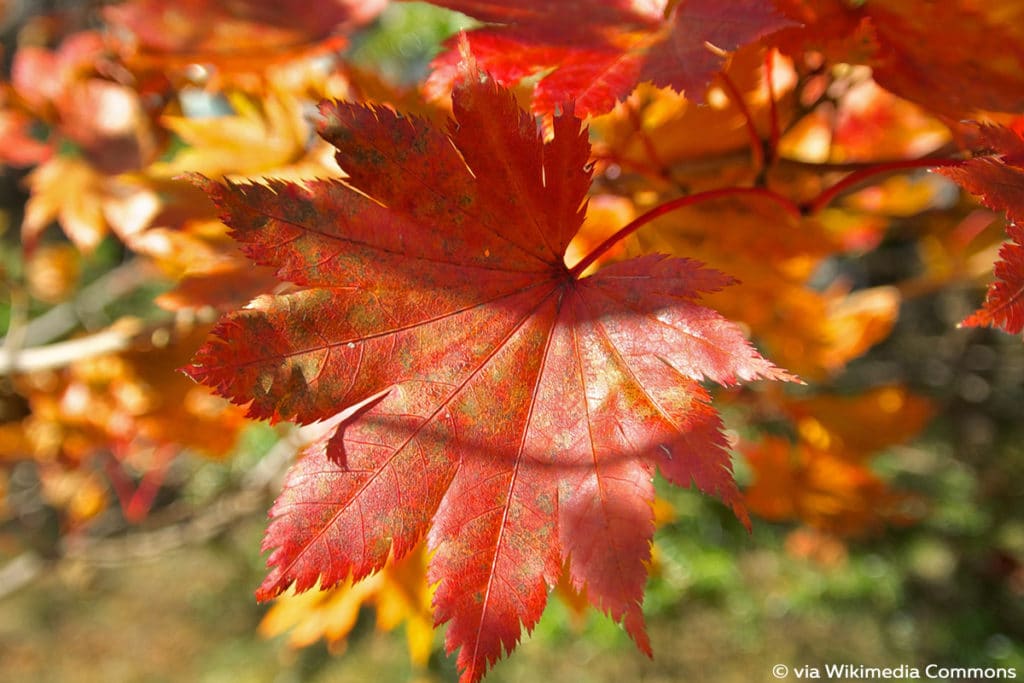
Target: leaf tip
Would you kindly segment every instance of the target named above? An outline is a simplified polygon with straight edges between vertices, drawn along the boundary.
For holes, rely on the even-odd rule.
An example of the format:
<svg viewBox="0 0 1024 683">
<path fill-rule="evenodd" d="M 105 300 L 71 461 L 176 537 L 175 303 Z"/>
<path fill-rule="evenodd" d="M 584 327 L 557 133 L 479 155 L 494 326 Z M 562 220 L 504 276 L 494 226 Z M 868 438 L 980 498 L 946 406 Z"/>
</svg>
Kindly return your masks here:
<svg viewBox="0 0 1024 683">
<path fill-rule="evenodd" d="M 214 186 L 219 186 L 220 184 L 208 177 L 198 172 L 189 171 L 178 175 L 173 178 L 176 180 L 182 180 L 190 183 L 208 193 L 211 192 Z"/>
<path fill-rule="evenodd" d="M 273 568 L 265 577 L 254 593 L 257 603 L 264 603 L 274 599 L 284 593 L 290 586 L 295 585 L 294 593 L 299 593 L 304 591 L 303 587 L 291 576 L 284 572 L 280 566 L 275 566 L 275 554 L 281 549 L 277 549 L 271 556 L 267 564 Z M 263 551 L 268 550 L 269 537 L 264 536 Z M 271 543 L 271 548 L 275 544 Z"/>
<path fill-rule="evenodd" d="M 202 378 L 204 375 L 204 368 L 201 366 L 194 363 L 188 363 L 190 364 L 175 368 L 175 372 L 179 373 L 184 375 L 194 382 L 198 383 L 202 383 Z"/>
<path fill-rule="evenodd" d="M 464 30 L 458 35 L 458 48 L 459 59 L 457 69 L 456 89 L 472 84 L 483 84 L 491 80 L 490 76 L 479 68 L 478 62 L 472 51 L 471 44 Z"/>
<path fill-rule="evenodd" d="M 730 506 L 730 508 L 739 521 L 744 527 L 749 535 L 752 535 L 753 531 L 752 522 L 749 513 L 745 504 L 739 499 Z"/>
<path fill-rule="evenodd" d="M 335 134 L 342 129 L 341 112 L 344 103 L 331 99 L 322 99 L 317 106 L 317 113 L 316 128 L 320 135 L 326 139 L 326 135 Z"/>
<path fill-rule="evenodd" d="M 473 55 L 467 33 L 463 30 L 458 34 L 457 43 L 457 47 L 461 64 L 466 68 L 471 68 L 476 69 L 477 66 L 475 58 Z"/>
<path fill-rule="evenodd" d="M 258 603 L 262 604 L 263 603 L 268 602 L 278 596 L 281 591 L 266 587 L 265 584 L 259 587 L 255 592 L 255 597 Z"/>
</svg>

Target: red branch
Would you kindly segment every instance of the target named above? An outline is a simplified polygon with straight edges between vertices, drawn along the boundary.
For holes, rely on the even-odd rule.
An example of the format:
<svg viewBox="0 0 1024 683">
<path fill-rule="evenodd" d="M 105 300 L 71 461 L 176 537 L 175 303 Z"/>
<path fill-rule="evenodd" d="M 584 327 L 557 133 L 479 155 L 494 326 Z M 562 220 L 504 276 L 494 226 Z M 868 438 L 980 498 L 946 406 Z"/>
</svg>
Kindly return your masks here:
<svg viewBox="0 0 1024 683">
<path fill-rule="evenodd" d="M 824 208 L 840 194 L 858 185 L 873 176 L 894 171 L 918 168 L 928 168 L 946 166 L 954 166 L 963 164 L 964 160 L 944 158 L 923 158 L 919 159 L 903 160 L 882 163 L 850 173 L 841 180 L 824 190 L 802 206 L 805 214 L 815 214 Z"/>
<path fill-rule="evenodd" d="M 648 223 L 665 214 L 675 210 L 703 202 L 730 196 L 748 196 L 761 197 L 776 202 L 797 218 L 802 215 L 801 208 L 791 200 L 782 195 L 767 189 L 758 187 L 726 187 L 685 196 L 663 203 L 638 217 L 609 237 L 569 270 L 570 275 L 576 278 L 617 243 Z"/>
<path fill-rule="evenodd" d="M 761 197 L 777 203 L 795 217 L 815 214 L 824 208 L 841 193 L 874 176 L 899 170 L 962 165 L 964 160 L 944 158 L 922 158 L 881 163 L 851 173 L 803 205 L 769 189 L 758 187 L 726 187 L 685 196 L 668 201 L 639 216 L 605 240 L 570 269 L 568 274 L 576 278 L 617 243 L 624 239 L 646 224 L 670 212 L 703 202 L 731 196 Z"/>
</svg>

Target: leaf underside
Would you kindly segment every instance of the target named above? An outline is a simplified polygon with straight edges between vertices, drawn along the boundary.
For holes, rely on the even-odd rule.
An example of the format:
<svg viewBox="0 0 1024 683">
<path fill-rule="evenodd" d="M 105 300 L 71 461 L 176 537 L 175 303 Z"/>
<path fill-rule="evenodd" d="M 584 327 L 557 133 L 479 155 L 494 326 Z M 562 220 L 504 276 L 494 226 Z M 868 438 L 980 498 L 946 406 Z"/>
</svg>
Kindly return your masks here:
<svg viewBox="0 0 1024 683">
<path fill-rule="evenodd" d="M 199 177 L 247 255 L 299 287 L 291 294 L 261 297 L 222 320 L 185 371 L 262 419 L 329 423 L 327 435 L 309 447 L 290 473 L 264 540 L 271 570 L 256 595 L 266 601 L 293 585 L 298 592 L 379 571 L 391 553 L 401 559 L 425 536 L 432 555 L 428 579 L 436 583 L 435 620 L 449 624 L 446 645 L 457 655 L 463 681 L 476 681 L 536 623 L 566 562 L 572 583 L 627 629 L 643 651 L 650 653 L 641 608 L 653 527 L 653 474 L 716 495 L 749 524 L 733 479 L 721 425 L 702 380 L 728 385 L 758 378 L 792 379 L 758 355 L 735 326 L 697 302 L 700 294 L 725 287 L 731 279 L 690 260 L 652 255 L 608 266 L 592 276 L 578 279 L 563 263 L 566 247 L 581 225 L 589 183 L 587 132 L 570 110 L 554 118 L 554 137 L 545 143 L 532 116 L 518 108 L 511 94 L 468 63 L 453 94 L 454 120 L 445 131 L 381 108 L 334 102 L 322 105 L 321 135 L 338 148 L 337 159 L 348 179 L 223 185 Z"/>
<path fill-rule="evenodd" d="M 995 281 L 990 285 L 983 306 L 965 319 L 960 325 L 997 327 L 1011 334 L 1021 334 L 1024 329 L 1024 132 L 1019 126 L 1015 128 L 986 124 L 978 127 L 981 142 L 994 151 L 997 155 L 974 158 L 960 165 L 937 169 L 937 172 L 949 177 L 970 192 L 980 197 L 983 204 L 995 210 L 1004 212 L 1010 221 L 1007 228 L 1008 241 L 1000 248 L 999 258 L 994 267 Z"/>
</svg>

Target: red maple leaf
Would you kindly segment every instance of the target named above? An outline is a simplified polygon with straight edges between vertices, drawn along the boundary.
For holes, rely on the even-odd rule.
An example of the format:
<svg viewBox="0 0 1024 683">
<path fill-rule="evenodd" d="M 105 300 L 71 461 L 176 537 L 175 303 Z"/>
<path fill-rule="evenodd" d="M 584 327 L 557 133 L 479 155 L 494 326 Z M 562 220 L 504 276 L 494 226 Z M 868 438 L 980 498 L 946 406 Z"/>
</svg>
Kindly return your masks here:
<svg viewBox="0 0 1024 683">
<path fill-rule="evenodd" d="M 980 156 L 958 165 L 939 168 L 935 171 L 949 177 L 971 193 L 979 196 L 985 205 L 997 211 L 1005 211 L 1009 220 L 1024 224 L 1024 117 L 1017 120 L 1014 127 L 986 124 L 979 125 L 979 145 L 995 152 L 994 156 Z"/>
<path fill-rule="evenodd" d="M 220 53 L 282 50 L 305 42 L 324 38 L 339 27 L 352 23 L 362 23 L 376 16 L 385 4 L 383 0 L 327 0 L 317 3 L 309 3 L 302 0 L 282 0 L 272 3 L 261 0 L 132 0 L 104 8 L 104 16 L 115 31 L 130 35 L 140 50 L 152 53 L 178 53 L 216 55 Z"/>
<path fill-rule="evenodd" d="M 1010 240 L 1001 247 L 994 271 L 997 280 L 990 285 L 984 305 L 960 324 L 967 326 L 995 326 L 1015 335 L 1024 331 L 1024 222 L 1024 118 L 1019 118 L 1012 127 L 985 125 L 979 127 L 981 144 L 995 152 L 994 156 L 977 157 L 959 165 L 936 169 L 940 173 L 952 179 L 970 192 L 979 196 L 985 205 L 998 211 L 1004 211 L 1011 222 L 1006 229 Z"/>
<path fill-rule="evenodd" d="M 759 378 L 792 379 L 757 354 L 734 325 L 696 302 L 700 293 L 723 288 L 731 279 L 690 260 L 653 255 L 609 266 L 585 278 L 562 261 L 568 243 L 580 227 L 590 180 L 587 132 L 570 112 L 554 117 L 554 138 L 544 143 L 533 118 L 516 106 L 513 96 L 471 65 L 453 94 L 454 119 L 446 132 L 382 108 L 335 102 L 322 105 L 321 135 L 333 144 L 348 180 L 221 185 L 202 179 L 248 256 L 304 289 L 287 295 L 264 296 L 222 320 L 186 372 L 261 418 L 328 422 L 332 428 L 294 467 L 275 506 L 264 544 L 272 570 L 256 594 L 267 600 L 294 584 L 298 591 L 363 577 L 381 568 L 391 552 L 400 559 L 426 534 L 432 555 L 429 578 L 436 583 L 435 619 L 448 625 L 447 648 L 458 653 L 464 681 L 475 681 L 536 622 L 567 561 L 574 585 L 625 627 L 645 652 L 650 652 L 641 609 L 652 532 L 652 477 L 656 468 L 671 482 L 716 494 L 747 524 L 718 417 L 700 380 L 727 384 Z"/>
<path fill-rule="evenodd" d="M 103 16 L 109 27 L 108 41 L 128 67 L 144 79 L 153 78 L 154 72 L 176 78 L 201 64 L 213 83 L 237 81 L 247 85 L 245 75 L 265 71 L 273 65 L 339 50 L 346 44 L 345 32 L 371 20 L 383 10 L 387 0 L 274 0 L 129 0 L 103 8 Z"/>
<path fill-rule="evenodd" d="M 960 325 L 965 326 L 991 326 L 998 327 L 1012 334 L 1020 334 L 1024 329 L 1024 227 L 1011 223 L 1007 229 L 1010 240 L 1002 245 L 999 252 L 999 258 L 994 267 L 995 281 L 989 287 L 983 306 L 965 319 Z"/>
<path fill-rule="evenodd" d="M 866 64 L 872 68 L 872 78 L 888 91 L 955 120 L 979 111 L 1020 112 L 1024 106 L 1024 71 L 1019 67 L 1024 57 L 1024 5 L 1018 2 L 978 2 L 974 0 L 944 0 L 940 2 L 870 2 L 843 0 L 773 0 L 777 8 L 802 26 L 788 28 L 772 38 L 777 48 L 795 58 L 807 51 L 818 51 L 830 62 Z"/>
<path fill-rule="evenodd" d="M 525 78 L 545 72 L 534 90 L 533 109 L 548 114 L 567 101 L 574 100 L 576 112 L 583 116 L 607 113 L 639 83 L 647 81 L 685 93 L 692 101 L 703 101 L 705 87 L 723 62 L 722 52 L 733 50 L 794 22 L 778 14 L 769 2 L 746 0 L 724 3 L 714 0 L 653 0 L 643 3 L 620 0 L 574 0 L 570 2 L 491 0 L 436 0 L 432 3 L 460 11 L 483 21 L 499 24 L 470 31 L 466 36 L 479 63 L 503 84 L 513 84 Z M 452 40 L 452 49 L 437 58 L 427 88 L 434 94 L 446 92 L 456 78 L 459 53 Z"/>
</svg>

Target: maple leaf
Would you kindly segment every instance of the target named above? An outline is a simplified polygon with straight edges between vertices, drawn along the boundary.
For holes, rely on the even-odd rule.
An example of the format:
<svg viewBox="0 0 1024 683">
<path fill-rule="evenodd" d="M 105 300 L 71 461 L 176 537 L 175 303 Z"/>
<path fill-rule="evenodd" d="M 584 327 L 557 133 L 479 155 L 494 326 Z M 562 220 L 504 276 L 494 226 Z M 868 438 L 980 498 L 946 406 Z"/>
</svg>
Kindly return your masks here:
<svg viewBox="0 0 1024 683">
<path fill-rule="evenodd" d="M 626 244 L 627 253 L 659 252 L 688 253 L 717 269 L 745 275 L 737 291 L 709 294 L 705 301 L 731 319 L 741 321 L 779 363 L 806 378 L 818 379 L 835 372 L 888 335 L 897 316 L 899 303 L 897 292 L 888 286 L 850 292 L 838 284 L 822 292 L 807 285 L 824 256 L 839 250 L 821 219 L 813 217 L 797 217 L 762 198 L 740 201 L 727 197 L 676 210 L 636 232 Z"/>
<path fill-rule="evenodd" d="M 517 106 L 512 95 L 468 63 L 453 96 L 454 119 L 447 132 L 381 108 L 334 102 L 322 105 L 321 135 L 334 145 L 348 179 L 223 185 L 200 178 L 249 257 L 304 289 L 292 294 L 262 297 L 222 320 L 185 372 L 263 419 L 325 420 L 333 428 L 296 463 L 275 506 L 264 544 L 272 570 L 256 594 L 268 600 L 293 584 L 298 591 L 364 577 L 382 567 L 391 553 L 399 560 L 427 535 L 437 623 L 448 622 L 447 651 L 458 649 L 463 681 L 475 681 L 537 621 L 566 561 L 574 585 L 625 627 L 645 652 L 650 651 L 640 611 L 654 522 L 652 477 L 656 468 L 671 482 L 716 494 L 746 523 L 718 416 L 701 379 L 727 384 L 760 378 L 793 379 L 757 354 L 736 326 L 696 302 L 701 292 L 719 290 L 732 280 L 691 260 L 653 255 L 613 264 L 586 278 L 564 264 L 564 251 L 581 224 L 590 178 L 587 133 L 569 111 L 553 118 L 553 139 L 544 143 L 533 118 Z"/>
<path fill-rule="evenodd" d="M 434 638 L 431 608 L 431 591 L 426 579 L 427 562 L 423 546 L 419 545 L 399 562 L 389 561 L 380 572 L 360 582 L 347 581 L 317 593 L 283 594 L 277 598 L 260 623 L 259 630 L 262 637 L 269 638 L 288 632 L 287 645 L 292 648 L 305 648 L 323 637 L 334 654 L 343 651 L 363 607 L 371 602 L 376 609 L 375 627 L 381 631 L 391 631 L 401 624 L 405 626 L 406 640 L 411 662 L 419 669 L 427 665 L 432 651 Z"/>
<path fill-rule="evenodd" d="M 327 0 L 317 3 L 289 0 L 271 3 L 261 0 L 131 0 L 117 5 L 104 7 L 103 14 L 115 37 L 123 43 L 117 46 L 128 62 L 140 65 L 161 64 L 168 65 L 204 64 L 222 70 L 256 70 L 300 53 L 306 48 L 330 37 L 333 32 L 369 21 L 383 9 L 387 0 Z M 339 48 L 343 41 L 334 43 L 331 47 Z"/>
<path fill-rule="evenodd" d="M 96 248 L 108 231 L 108 226 L 104 213 L 104 201 L 107 197 L 108 179 L 79 157 L 58 156 L 37 167 L 27 176 L 26 183 L 32 194 L 27 202 L 21 228 L 23 242 L 29 250 L 34 247 L 43 231 L 55 220 L 59 221 L 66 235 L 81 251 L 90 252 Z"/>
<path fill-rule="evenodd" d="M 627 168 L 643 169 L 653 166 L 672 170 L 673 178 L 691 187 L 704 183 L 712 187 L 721 187 L 734 179 L 714 174 L 693 173 L 687 179 L 676 176 L 688 161 L 729 153 L 750 145 L 749 131 L 736 120 L 744 114 L 722 88 L 714 84 L 699 92 L 715 102 L 714 106 L 699 106 L 693 101 L 696 93 L 687 92 L 684 97 L 669 89 L 640 84 L 622 106 L 618 106 L 607 115 L 594 120 L 599 153 L 605 153 Z M 792 119 L 792 71 L 787 60 L 777 59 L 773 70 L 774 100 L 769 95 L 764 73 L 765 55 L 760 46 L 755 44 L 736 50 L 721 73 L 737 87 L 757 130 L 769 130 L 772 105 L 783 124 Z"/>
<path fill-rule="evenodd" d="M 125 242 L 131 242 L 159 217 L 165 197 L 156 192 L 160 188 L 152 179 L 122 175 L 106 175 L 82 157 L 57 155 L 32 170 L 25 179 L 31 194 L 26 206 L 21 228 L 22 239 L 27 252 L 35 248 L 44 230 L 54 221 L 59 222 L 68 238 L 82 251 L 89 252 L 96 248 L 108 232 L 112 231 Z"/>
<path fill-rule="evenodd" d="M 34 45 L 21 48 L 15 53 L 11 69 L 11 88 L 35 116 L 54 125 L 60 135 L 75 143 L 90 163 L 103 173 L 114 174 L 137 169 L 149 163 L 157 153 L 157 135 L 139 93 L 124 85 L 95 76 L 105 54 L 101 34 L 87 31 L 70 35 L 54 52 Z"/>
<path fill-rule="evenodd" d="M 843 453 L 846 460 L 864 461 L 872 454 L 889 446 L 907 442 L 919 434 L 934 414 L 934 408 L 927 399 L 911 393 L 901 385 L 887 385 L 852 395 L 834 395 L 824 394 L 801 398 L 782 397 L 778 402 L 778 409 L 792 419 L 801 438 L 810 445 Z"/>
<path fill-rule="evenodd" d="M 935 412 L 930 402 L 899 385 L 887 385 L 852 395 L 821 394 L 797 398 L 778 396 L 772 404 L 773 419 L 782 413 L 792 421 L 796 438 L 794 442 L 778 437 L 769 437 L 758 443 L 744 444 L 740 449 L 753 471 L 754 481 L 745 493 L 745 499 L 752 513 L 773 520 L 798 519 L 815 528 L 841 535 L 859 535 L 888 523 L 907 523 L 913 519 L 921 503 L 913 495 L 890 490 L 889 485 L 869 468 L 869 460 L 877 451 L 911 440 L 922 430 Z"/>
<path fill-rule="evenodd" d="M 976 2 L 972 0 L 867 2 L 850 2 L 846 0 L 773 0 L 779 10 L 802 26 L 784 28 L 773 40 L 784 53 L 796 56 L 807 50 L 820 51 L 831 63 L 856 63 L 869 65 L 877 83 L 894 93 L 946 116 L 959 117 L 980 110 L 1019 112 L 1024 105 L 1024 72 L 1019 68 L 1024 55 L 1024 5 L 1018 2 Z"/>
<path fill-rule="evenodd" d="M 746 491 L 746 501 L 752 512 L 766 519 L 776 521 L 799 519 L 814 528 L 845 536 L 858 536 L 878 529 L 886 523 L 898 524 L 908 522 L 915 503 L 913 498 L 899 492 L 891 491 L 886 483 L 865 464 L 853 461 L 832 450 L 824 450 L 802 441 L 794 444 L 780 437 L 769 437 L 755 444 L 745 444 L 741 449 L 755 476 L 754 484 Z"/>
<path fill-rule="evenodd" d="M 996 155 L 977 157 L 960 165 L 935 169 L 935 172 L 949 177 L 971 193 L 980 196 L 985 205 L 997 211 L 1004 211 L 1011 222 L 1024 223 L 1024 116 L 1015 128 L 995 125 L 980 125 L 978 129 L 980 145 L 996 151 Z"/>
<path fill-rule="evenodd" d="M 301 114 L 301 106 L 297 99 L 275 89 L 270 88 L 261 99 L 249 98 L 238 92 L 228 93 L 227 98 L 237 112 L 233 115 L 198 118 L 164 116 L 162 123 L 188 145 L 167 162 L 155 164 L 152 173 L 172 177 L 188 172 L 199 172 L 212 177 L 230 173 L 270 173 L 304 158 L 309 132 Z"/>
<path fill-rule="evenodd" d="M 995 281 L 989 287 L 984 305 L 961 322 L 961 326 L 991 326 L 998 327 L 1012 334 L 1020 334 L 1024 329 L 1024 227 L 1012 223 L 1006 228 L 1011 240 L 1003 244 L 999 251 L 999 258 L 994 267 Z"/>
<path fill-rule="evenodd" d="M 466 36 L 476 58 L 497 80 L 508 85 L 544 72 L 535 89 L 533 107 L 537 112 L 552 112 L 564 101 L 573 100 L 580 116 L 606 114 L 641 81 L 686 92 L 687 97 L 700 103 L 706 85 L 722 64 L 722 51 L 730 51 L 792 23 L 774 10 L 770 3 L 742 0 L 725 5 L 715 0 L 652 0 L 643 4 L 621 0 L 575 0 L 571 3 L 461 0 L 434 0 L 435 4 L 499 25 L 472 30 Z M 458 50 L 453 49 L 436 58 L 427 88 L 434 94 L 447 91 L 457 74 Z"/>
<path fill-rule="evenodd" d="M 979 127 L 980 142 L 998 153 L 994 156 L 973 158 L 962 165 L 935 169 L 940 173 L 954 180 L 968 191 L 981 197 L 982 203 L 995 210 L 1005 212 L 1010 222 L 1007 227 L 1008 241 L 1000 248 L 998 261 L 993 268 L 997 279 L 989 288 L 984 305 L 960 324 L 967 326 L 996 326 L 1012 334 L 1020 334 L 1024 328 L 1024 220 L 1024 119 L 1018 118 L 1012 127 L 985 125 Z"/>
<path fill-rule="evenodd" d="M 187 359 L 209 328 L 200 328 L 188 332 L 166 347 L 132 351 L 79 360 L 56 377 L 41 374 L 40 381 L 24 380 L 24 391 L 34 410 L 27 423 L 28 433 L 40 437 L 33 440 L 33 448 L 40 459 L 53 459 L 59 454 L 64 461 L 82 462 L 97 452 L 120 447 L 138 450 L 162 447 L 185 447 L 199 451 L 212 458 L 222 458 L 229 452 L 245 422 L 240 410 L 173 371 Z"/>
</svg>

